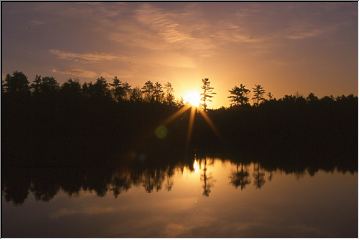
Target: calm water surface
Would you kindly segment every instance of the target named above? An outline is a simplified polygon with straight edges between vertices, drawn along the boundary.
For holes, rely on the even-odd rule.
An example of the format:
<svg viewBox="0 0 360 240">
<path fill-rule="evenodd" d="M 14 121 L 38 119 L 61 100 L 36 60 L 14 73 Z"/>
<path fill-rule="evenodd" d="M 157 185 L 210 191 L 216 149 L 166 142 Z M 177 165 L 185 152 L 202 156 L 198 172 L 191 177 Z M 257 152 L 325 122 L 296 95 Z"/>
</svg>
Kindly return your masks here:
<svg viewBox="0 0 360 240">
<path fill-rule="evenodd" d="M 89 182 L 93 181 L 92 186 L 71 186 L 76 181 L 69 170 L 63 170 L 63 175 L 68 174 L 69 181 L 61 184 L 55 183 L 48 187 L 49 178 L 41 178 L 21 183 L 14 181 L 3 188 L 2 209 L 2 234 L 7 237 L 182 237 L 357 237 L 357 173 L 330 172 L 318 171 L 312 176 L 308 173 L 286 173 L 279 170 L 271 172 L 264 170 L 257 163 L 245 164 L 235 164 L 225 160 L 209 159 L 205 161 L 194 161 L 192 166 L 180 166 L 162 171 L 142 170 L 135 176 L 129 169 L 120 169 L 107 176 L 105 172 L 100 179 L 90 176 L 80 181 Z M 29 194 L 11 192 L 11 183 L 15 189 L 23 188 L 22 184 L 28 184 Z M 40 169 L 45 173 L 56 178 L 51 169 Z"/>
</svg>

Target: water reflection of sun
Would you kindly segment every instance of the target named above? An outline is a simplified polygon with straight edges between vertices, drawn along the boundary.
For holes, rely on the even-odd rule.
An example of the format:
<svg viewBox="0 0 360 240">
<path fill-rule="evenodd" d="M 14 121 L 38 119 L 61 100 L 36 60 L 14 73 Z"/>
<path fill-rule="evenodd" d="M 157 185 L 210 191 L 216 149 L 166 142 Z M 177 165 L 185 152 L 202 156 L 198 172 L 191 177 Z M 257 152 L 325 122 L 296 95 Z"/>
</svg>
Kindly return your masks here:
<svg viewBox="0 0 360 240">
<path fill-rule="evenodd" d="M 197 173 L 200 171 L 200 166 L 197 160 L 195 160 L 193 164 L 194 172 Z"/>
</svg>

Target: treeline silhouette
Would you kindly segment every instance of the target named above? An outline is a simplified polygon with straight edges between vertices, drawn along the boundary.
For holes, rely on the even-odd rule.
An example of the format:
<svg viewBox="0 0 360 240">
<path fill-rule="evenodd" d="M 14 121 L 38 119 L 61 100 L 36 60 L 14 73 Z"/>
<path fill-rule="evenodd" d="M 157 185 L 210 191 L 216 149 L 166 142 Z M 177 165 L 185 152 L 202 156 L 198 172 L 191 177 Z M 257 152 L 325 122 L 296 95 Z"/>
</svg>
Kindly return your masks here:
<svg viewBox="0 0 360 240">
<path fill-rule="evenodd" d="M 352 95 L 335 97 L 329 96 L 318 98 L 313 93 L 305 97 L 297 95 L 287 95 L 277 100 L 270 94 L 265 98 L 265 90 L 258 84 L 253 90 L 253 104 L 250 104 L 249 90 L 241 84 L 230 90 L 231 107 L 213 110 L 205 109 L 214 92 L 208 79 L 203 79 L 202 98 L 205 113 L 212 121 L 217 131 L 217 135 L 200 114 L 196 114 L 190 143 L 187 135 L 190 115 L 190 109 L 170 124 L 163 121 L 180 110 L 185 103 L 175 100 L 171 83 L 163 85 L 149 81 L 141 88 L 131 86 L 115 77 L 109 84 L 102 76 L 94 82 L 81 84 L 72 79 L 60 85 L 53 77 L 36 76 L 31 83 L 23 72 L 15 72 L 11 75 L 7 75 L 2 83 L 2 163 L 6 166 L 101 166 L 110 165 L 115 162 L 137 159 L 154 162 L 170 159 L 174 156 L 191 157 L 195 152 L 199 155 L 226 155 L 236 159 L 256 159 L 264 164 L 273 163 L 292 166 L 309 164 L 321 166 L 341 166 L 345 169 L 354 169 L 357 164 L 357 97 Z"/>
</svg>

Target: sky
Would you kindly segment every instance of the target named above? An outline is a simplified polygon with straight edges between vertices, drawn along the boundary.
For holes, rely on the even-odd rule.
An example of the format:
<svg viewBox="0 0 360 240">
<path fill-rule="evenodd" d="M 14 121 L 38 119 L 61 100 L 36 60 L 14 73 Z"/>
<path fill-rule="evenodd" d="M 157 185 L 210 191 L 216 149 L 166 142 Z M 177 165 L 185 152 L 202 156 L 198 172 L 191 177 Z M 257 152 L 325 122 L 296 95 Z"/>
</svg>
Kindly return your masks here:
<svg viewBox="0 0 360 240">
<path fill-rule="evenodd" d="M 189 91 L 200 90 L 202 78 L 209 78 L 216 94 L 210 107 L 215 108 L 229 105 L 229 90 L 236 85 L 244 84 L 251 89 L 256 84 L 261 84 L 266 91 L 279 98 L 286 94 L 296 94 L 307 95 L 312 92 L 319 96 L 349 94 L 357 94 L 357 77 L 358 11 L 356 2 L 334 3 L 308 3 L 304 2 L 290 3 L 246 3 L 242 2 L 224 3 L 205 2 L 189 3 L 183 2 L 161 3 L 137 3 L 133 2 L 99 3 L 50 2 L 36 3 L 2 2 L 2 77 L 16 70 L 24 72 L 32 81 L 37 73 L 43 76 L 54 76 L 60 84 L 71 78 L 84 82 L 95 81 L 100 75 L 111 81 L 115 75 L 132 85 L 141 87 L 147 80 L 172 83 L 177 99 L 184 95 Z"/>
</svg>

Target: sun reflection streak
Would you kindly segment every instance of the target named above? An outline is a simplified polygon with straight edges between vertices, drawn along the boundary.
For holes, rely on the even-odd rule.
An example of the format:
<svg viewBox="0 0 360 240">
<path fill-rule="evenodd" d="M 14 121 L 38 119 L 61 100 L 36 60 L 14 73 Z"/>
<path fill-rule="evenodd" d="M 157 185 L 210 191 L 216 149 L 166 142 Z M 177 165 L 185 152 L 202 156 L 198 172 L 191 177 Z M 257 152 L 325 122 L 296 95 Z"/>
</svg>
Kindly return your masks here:
<svg viewBox="0 0 360 240">
<path fill-rule="evenodd" d="M 195 173 L 199 173 L 200 169 L 200 166 L 198 161 L 196 159 L 193 164 L 194 171 Z"/>
</svg>

